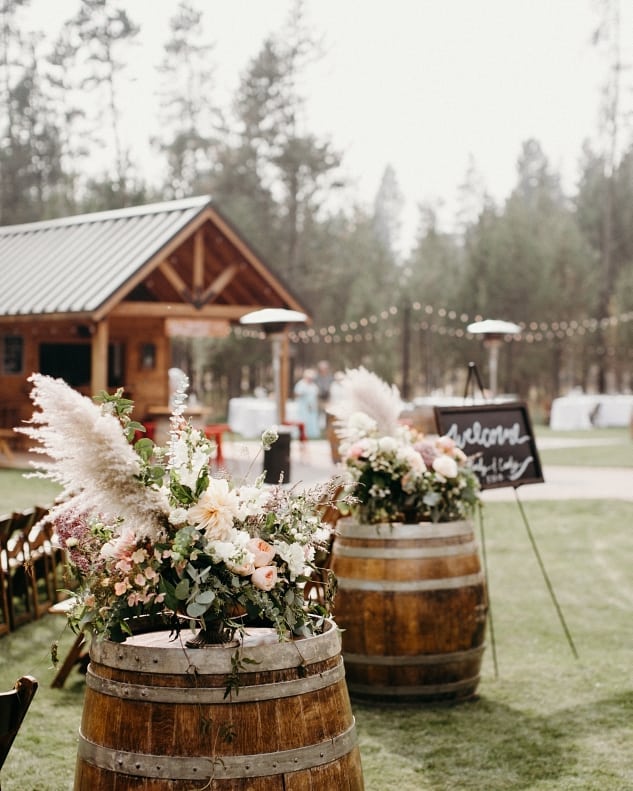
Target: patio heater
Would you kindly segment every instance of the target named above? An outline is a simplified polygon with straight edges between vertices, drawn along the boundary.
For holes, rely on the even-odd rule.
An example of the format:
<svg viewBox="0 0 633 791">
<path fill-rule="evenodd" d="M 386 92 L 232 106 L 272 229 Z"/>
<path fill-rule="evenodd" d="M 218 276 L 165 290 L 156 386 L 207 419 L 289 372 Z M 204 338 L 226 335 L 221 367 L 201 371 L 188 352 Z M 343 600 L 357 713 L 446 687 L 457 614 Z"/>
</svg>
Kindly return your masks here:
<svg viewBox="0 0 633 791">
<path fill-rule="evenodd" d="M 258 325 L 272 342 L 272 355 L 277 427 L 279 439 L 265 454 L 264 463 L 267 483 L 277 483 L 281 474 L 286 482 L 290 481 L 290 431 L 280 430 L 286 419 L 286 396 L 289 384 L 288 343 L 288 336 L 287 332 L 289 325 L 306 322 L 306 314 L 293 310 L 276 308 L 265 308 L 246 314 L 240 318 L 240 323 L 246 325 Z"/>
<path fill-rule="evenodd" d="M 489 319 L 473 323 L 467 326 L 467 331 L 473 334 L 482 336 L 484 347 L 488 349 L 489 378 L 490 382 L 490 397 L 494 399 L 497 395 L 498 381 L 498 364 L 499 350 L 506 336 L 520 334 L 521 328 L 516 324 L 502 320 Z"/>
<path fill-rule="evenodd" d="M 273 371 L 275 395 L 277 424 L 282 425 L 285 421 L 285 410 L 286 394 L 288 390 L 288 342 L 287 329 L 290 324 L 305 322 L 307 318 L 306 314 L 294 310 L 273 308 L 265 308 L 246 314 L 240 318 L 240 323 L 247 325 L 259 325 L 266 335 L 272 341 L 273 361 Z"/>
</svg>

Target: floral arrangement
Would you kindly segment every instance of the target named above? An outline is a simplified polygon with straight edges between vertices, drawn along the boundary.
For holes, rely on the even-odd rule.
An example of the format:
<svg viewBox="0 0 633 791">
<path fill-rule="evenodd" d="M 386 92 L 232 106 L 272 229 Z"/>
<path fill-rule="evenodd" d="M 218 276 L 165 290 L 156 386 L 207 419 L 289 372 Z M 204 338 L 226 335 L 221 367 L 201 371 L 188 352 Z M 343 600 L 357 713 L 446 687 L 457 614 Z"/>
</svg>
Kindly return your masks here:
<svg viewBox="0 0 633 791">
<path fill-rule="evenodd" d="M 76 602 L 69 615 L 72 627 L 122 641 L 130 631 L 131 618 L 164 615 L 179 629 L 183 616 L 205 636 L 214 625 L 217 642 L 226 641 L 242 623 L 273 626 L 281 639 L 312 634 L 327 614 L 327 606 L 304 597 L 304 586 L 313 570 L 315 552 L 327 541 L 329 531 L 319 518 L 319 509 L 330 502 L 340 488 L 335 480 L 303 491 L 264 484 L 262 474 L 252 483 L 210 473 L 214 444 L 182 417 L 185 395 L 180 393 L 171 418 L 169 442 L 163 449 L 145 437 L 135 442 L 134 435 L 143 427 L 131 419 L 133 402 L 117 394 L 102 394 L 93 402 L 60 380 L 34 373 L 31 398 L 39 410 L 21 431 L 39 443 L 32 450 L 46 456 L 36 473 L 62 484 L 63 494 L 48 516 L 67 554 L 78 584 L 73 593 Z M 277 439 L 274 430 L 262 434 L 262 445 L 266 448 Z"/>
<path fill-rule="evenodd" d="M 451 438 L 444 436 L 427 437 L 400 423 L 398 417 L 403 408 L 398 391 L 364 368 L 347 371 L 343 383 L 344 396 L 334 410 L 335 428 L 339 438 L 341 459 L 351 479 L 356 485 L 354 492 L 356 503 L 351 506 L 351 513 L 362 523 L 434 521 L 443 522 L 470 517 L 479 499 L 479 483 L 468 459 Z"/>
</svg>

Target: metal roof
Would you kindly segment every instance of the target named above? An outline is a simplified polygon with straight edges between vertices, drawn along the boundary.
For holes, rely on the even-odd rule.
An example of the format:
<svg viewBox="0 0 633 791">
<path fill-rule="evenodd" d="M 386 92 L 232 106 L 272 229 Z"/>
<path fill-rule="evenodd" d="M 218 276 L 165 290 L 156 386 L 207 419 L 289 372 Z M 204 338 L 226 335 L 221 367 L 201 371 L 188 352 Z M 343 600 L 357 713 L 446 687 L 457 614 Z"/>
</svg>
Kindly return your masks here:
<svg viewBox="0 0 633 791">
<path fill-rule="evenodd" d="M 0 316 L 90 313 L 96 310 L 119 289 L 178 233 L 212 202 L 208 195 L 188 199 L 0 228 Z"/>
</svg>

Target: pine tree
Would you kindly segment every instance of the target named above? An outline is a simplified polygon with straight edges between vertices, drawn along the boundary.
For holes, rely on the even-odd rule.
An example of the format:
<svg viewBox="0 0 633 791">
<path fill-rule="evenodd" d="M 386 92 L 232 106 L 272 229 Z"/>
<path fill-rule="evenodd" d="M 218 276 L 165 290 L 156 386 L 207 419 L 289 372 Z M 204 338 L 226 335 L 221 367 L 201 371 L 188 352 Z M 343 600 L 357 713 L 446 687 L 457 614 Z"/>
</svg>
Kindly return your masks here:
<svg viewBox="0 0 633 791">
<path fill-rule="evenodd" d="M 213 45 L 205 43 L 202 25 L 202 13 L 186 0 L 182 0 L 170 22 L 171 36 L 165 46 L 165 53 L 159 69 L 162 80 L 161 103 L 161 135 L 153 141 L 167 158 L 167 175 L 164 192 L 167 196 L 177 198 L 209 191 L 211 174 L 215 168 L 215 148 L 218 144 L 218 133 L 223 127 L 222 115 L 213 103 L 213 66 L 211 62 Z"/>
</svg>

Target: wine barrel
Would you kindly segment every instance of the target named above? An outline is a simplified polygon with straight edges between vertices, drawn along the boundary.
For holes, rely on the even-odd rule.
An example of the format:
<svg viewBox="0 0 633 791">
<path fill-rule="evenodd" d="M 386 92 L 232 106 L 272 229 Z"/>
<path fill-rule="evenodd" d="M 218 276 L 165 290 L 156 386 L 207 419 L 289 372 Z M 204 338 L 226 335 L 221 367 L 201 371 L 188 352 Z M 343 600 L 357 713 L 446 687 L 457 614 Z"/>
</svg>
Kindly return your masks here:
<svg viewBox="0 0 633 791">
<path fill-rule="evenodd" d="M 392 524 L 366 525 L 347 518 L 338 522 L 332 553 L 332 570 L 339 581 L 334 606 L 334 617 L 342 631 L 343 653 L 349 692 L 352 699 L 368 702 L 414 702 L 457 701 L 472 697 L 479 683 L 484 643 L 487 608 L 487 593 L 472 523 L 468 520 L 444 523 Z"/>
<path fill-rule="evenodd" d="M 81 725 L 74 785 L 75 791 L 164 791 L 193 791 L 197 789 L 279 791 L 293 787 L 324 791 L 335 789 L 361 791 L 364 787 L 354 720 L 345 682 L 339 631 L 330 621 L 325 632 L 308 638 L 280 643 L 273 630 L 249 629 L 238 651 L 238 644 L 186 649 L 184 634 L 174 641 L 166 631 L 134 635 L 122 643 L 93 640 Z"/>
</svg>

